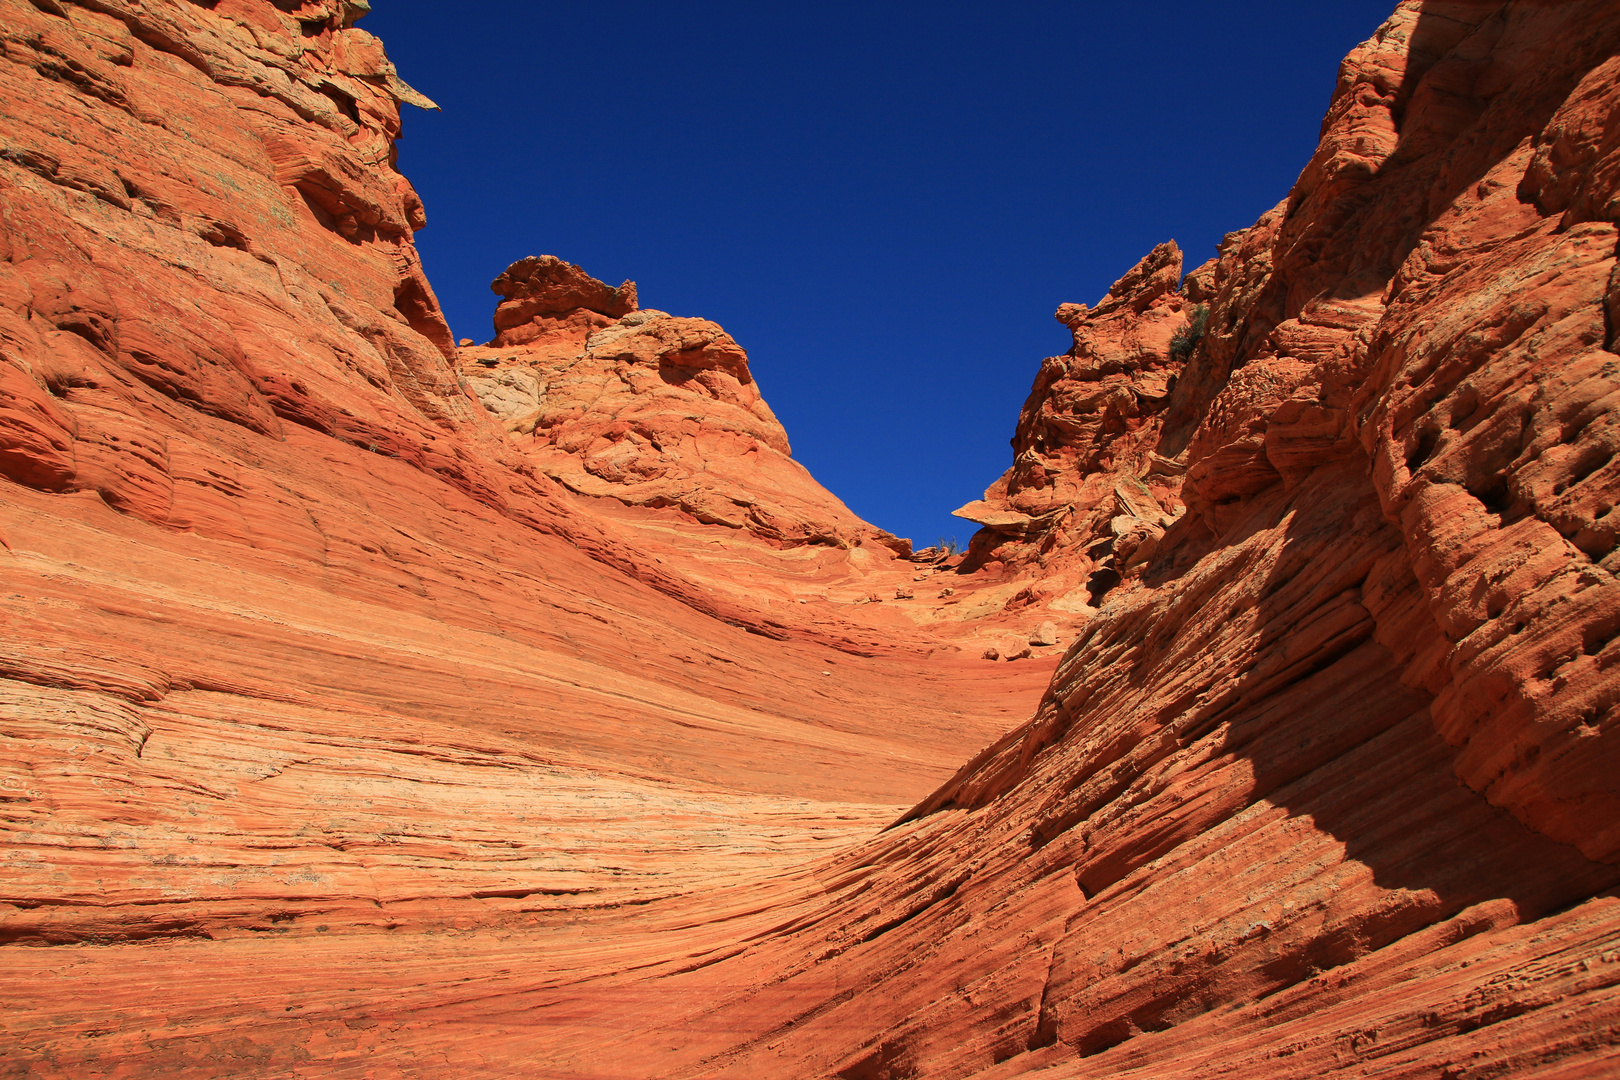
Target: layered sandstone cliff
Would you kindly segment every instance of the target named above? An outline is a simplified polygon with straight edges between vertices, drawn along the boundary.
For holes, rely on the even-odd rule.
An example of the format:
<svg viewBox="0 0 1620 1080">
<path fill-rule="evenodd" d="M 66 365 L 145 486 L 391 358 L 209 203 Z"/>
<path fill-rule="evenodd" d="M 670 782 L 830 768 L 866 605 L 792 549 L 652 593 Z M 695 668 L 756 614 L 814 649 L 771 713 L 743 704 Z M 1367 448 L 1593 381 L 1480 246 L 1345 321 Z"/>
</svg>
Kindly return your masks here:
<svg viewBox="0 0 1620 1080">
<path fill-rule="evenodd" d="M 0 661 L 0 825 L 5 831 L 0 940 L 8 1075 L 234 1075 L 406 1067 L 449 1039 L 462 1066 L 480 1049 L 443 1029 L 423 1042 L 400 1034 L 432 1010 L 472 1001 L 520 955 L 528 986 L 585 984 L 616 971 L 680 968 L 706 938 L 673 927 L 759 913 L 759 897 L 727 885 L 764 879 L 888 820 L 1031 706 L 1051 666 L 1011 666 L 980 680 L 980 662 L 915 629 L 900 603 L 856 604 L 911 583 L 917 568 L 881 544 L 784 546 L 665 510 L 576 495 L 535 467 L 467 389 L 411 240 L 423 210 L 391 162 L 400 101 L 413 100 L 374 40 L 351 24 L 361 4 L 24 3 L 0 3 Z M 609 990 L 569 1046 L 615 1016 Z M 545 1060 L 543 1040 L 493 1066 Z M 686 901 L 638 929 L 651 900 Z M 912 718 L 898 727 L 872 701 Z"/>
<path fill-rule="evenodd" d="M 1287 200 L 1172 291 L 1174 251 L 1156 250 L 1095 309 L 1059 309 L 1076 330 L 1075 350 L 1044 365 L 1018 425 L 1015 467 L 966 513 L 987 524 L 972 550 L 986 570 L 1040 583 L 1045 575 L 1115 573 L 1029 725 L 1010 733 L 846 865 L 861 883 L 822 925 L 865 941 L 843 974 L 883 972 L 872 990 L 797 1013 L 799 1026 L 725 1060 L 737 1074 L 796 1055 L 799 1075 L 1050 1076 L 1609 1075 L 1617 1066 L 1620 971 L 1613 658 L 1612 455 L 1620 11 L 1614 4 L 1408 3 L 1344 64 L 1319 149 Z M 1182 366 L 1169 340 L 1195 304 L 1206 324 Z M 1146 558 L 1116 555 L 1138 520 L 1164 527 Z M 874 1032 L 844 1057 L 819 1049 L 849 1025 Z M 1165 513 L 1155 521 L 1128 500 L 1142 487 Z"/>
<path fill-rule="evenodd" d="M 1154 250 L 1095 306 L 1060 307 L 1075 347 L 1043 364 L 1016 427 L 1014 467 L 964 514 L 986 526 L 961 565 L 910 562 L 799 470 L 735 343 L 713 324 L 668 316 L 554 258 L 523 259 L 497 279 L 496 339 L 456 349 L 410 242 L 424 215 L 390 158 L 399 101 L 421 102 L 354 22 L 364 3 L 0 0 L 0 829 L 4 1072 L 21 1076 L 435 1075 L 896 1077 L 1607 1075 L 1620 1042 L 1620 805 L 1616 804 L 1613 363 L 1620 180 L 1620 9 L 1614 4 L 1410 0 L 1344 63 L 1318 151 L 1285 201 L 1185 278 L 1173 244 Z M 962 640 L 1060 621 L 1062 662 L 988 663 Z"/>
</svg>

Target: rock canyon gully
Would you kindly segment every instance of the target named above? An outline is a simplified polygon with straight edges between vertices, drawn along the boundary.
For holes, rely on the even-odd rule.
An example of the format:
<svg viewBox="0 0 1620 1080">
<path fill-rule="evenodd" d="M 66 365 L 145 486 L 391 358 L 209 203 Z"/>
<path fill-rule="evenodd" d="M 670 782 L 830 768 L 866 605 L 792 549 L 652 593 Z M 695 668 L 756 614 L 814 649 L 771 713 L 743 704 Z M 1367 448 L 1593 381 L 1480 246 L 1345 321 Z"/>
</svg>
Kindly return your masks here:
<svg viewBox="0 0 1620 1080">
<path fill-rule="evenodd" d="M 402 104 L 432 105 L 400 79 L 353 0 L 0 0 L 0 1075 L 35 1077 L 409 1076 L 983 1078 L 1620 1076 L 1620 272 L 1620 3 L 1407 0 L 1342 65 L 1318 148 L 1286 199 L 1188 273 L 1174 243 L 1155 248 L 1098 303 L 1061 306 L 1074 348 L 1042 363 L 1014 431 L 1012 468 L 961 515 L 983 526 L 963 555 L 921 550 L 857 518 L 798 464 L 737 343 L 713 322 L 659 312 L 558 257 L 525 257 L 497 277 L 494 339 L 457 347 L 412 244 L 426 211 L 392 161 Z"/>
</svg>

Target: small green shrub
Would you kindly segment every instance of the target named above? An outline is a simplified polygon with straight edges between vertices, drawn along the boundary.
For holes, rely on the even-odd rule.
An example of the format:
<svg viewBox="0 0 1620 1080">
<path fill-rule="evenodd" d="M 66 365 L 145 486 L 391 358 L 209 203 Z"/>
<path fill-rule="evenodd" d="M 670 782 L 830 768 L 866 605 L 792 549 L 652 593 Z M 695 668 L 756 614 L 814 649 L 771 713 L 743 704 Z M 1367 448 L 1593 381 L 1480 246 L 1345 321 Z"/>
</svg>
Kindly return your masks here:
<svg viewBox="0 0 1620 1080">
<path fill-rule="evenodd" d="M 948 557 L 961 554 L 964 549 L 955 536 L 947 538 L 942 536 L 938 540 L 935 546 L 940 550 Z"/>
<path fill-rule="evenodd" d="M 1185 362 L 1189 359 L 1204 335 L 1209 316 L 1209 307 L 1204 304 L 1198 304 L 1193 308 L 1189 318 L 1188 325 L 1175 332 L 1170 343 L 1170 359 L 1180 362 Z"/>
</svg>

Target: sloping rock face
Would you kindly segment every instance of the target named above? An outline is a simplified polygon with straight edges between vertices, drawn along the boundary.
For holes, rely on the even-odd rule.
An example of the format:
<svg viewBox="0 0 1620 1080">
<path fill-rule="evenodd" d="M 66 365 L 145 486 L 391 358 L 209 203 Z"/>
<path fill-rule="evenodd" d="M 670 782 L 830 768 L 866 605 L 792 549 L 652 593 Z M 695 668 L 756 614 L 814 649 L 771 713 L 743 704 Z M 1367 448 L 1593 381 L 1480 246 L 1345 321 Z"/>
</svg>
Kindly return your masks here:
<svg viewBox="0 0 1620 1080">
<path fill-rule="evenodd" d="M 792 458 L 787 434 L 761 395 L 742 348 L 714 322 L 637 308 L 634 281 L 613 289 L 553 255 L 520 259 L 493 281 L 492 290 L 504 297 L 495 314 L 496 337 L 488 347 L 462 347 L 457 358 L 464 380 L 538 470 L 583 495 L 616 499 L 630 506 L 675 509 L 698 522 L 741 530 L 780 545 L 823 544 L 845 549 L 871 543 L 909 557 L 911 544 L 860 520 Z"/>
<path fill-rule="evenodd" d="M 797 953 L 837 957 L 793 968 L 784 989 L 758 992 L 714 1023 L 774 1005 L 780 1025 L 687 1075 L 1017 1076 L 1611 1075 L 1620 1039 L 1620 873 L 1614 629 L 1620 621 L 1607 519 L 1620 479 L 1612 461 L 1620 11 L 1614 4 L 1408 3 L 1344 64 L 1319 148 L 1289 198 L 1185 282 L 1182 305 L 1207 305 L 1207 326 L 1161 406 L 1129 418 L 1121 454 L 1048 479 L 1049 463 L 1083 451 L 1099 410 L 1065 381 L 1096 338 L 1043 369 L 1019 426 L 1020 460 L 974 512 L 990 522 L 973 549 L 1036 576 L 1041 558 L 1068 559 L 1059 531 L 1123 478 L 1161 483 L 1188 508 L 1087 620 L 1032 721 L 977 757 L 894 829 L 826 870 L 836 898 Z M 1155 343 L 1138 362 L 1149 373 L 1169 360 Z M 1144 341 L 1169 318 L 1143 308 Z M 1100 308 L 1133 295 L 1124 282 Z"/>
<path fill-rule="evenodd" d="M 912 582 L 915 566 L 881 545 L 773 547 L 751 533 L 574 494 L 536 469 L 458 380 L 456 354 L 411 241 L 424 213 L 391 161 L 400 101 L 419 101 L 353 19 L 366 5 L 250 1 L 0 2 L 0 713 L 0 979 L 6 986 L 0 1075 L 223 1076 L 417 1072 L 435 1060 L 464 1075 L 531 1067 L 598 1039 L 627 1015 L 619 985 L 579 993 L 547 1037 L 494 1048 L 452 1024 L 412 1037 L 433 1009 L 465 1010 L 517 970 L 526 993 L 682 969 L 736 932 L 762 932 L 813 891 L 787 870 L 872 832 L 1033 708 L 1053 664 L 989 665 L 918 629 L 900 605 L 853 602 Z"/>
<path fill-rule="evenodd" d="M 388 166 L 403 88 L 374 38 L 350 25 L 354 5 L 309 3 L 292 17 L 267 4 L 85 6 L 17 3 L 6 6 L 4 152 L 4 343 L 7 351 L 0 473 L 39 490 L 97 492 L 109 505 L 147 521 L 211 533 L 261 532 L 292 548 L 317 542 L 306 513 L 289 505 L 248 527 L 237 510 L 243 491 L 277 486 L 264 472 L 217 445 L 228 438 L 282 440 L 293 424 L 356 446 L 440 469 L 471 490 L 479 484 L 456 458 L 427 449 L 470 413 L 448 365 L 450 338 L 410 238 L 426 218 L 410 184 Z"/>
<path fill-rule="evenodd" d="M 716 327 L 649 311 L 561 260 L 525 260 L 497 282 L 509 323 L 489 347 L 453 348 L 410 245 L 423 217 L 387 153 L 408 88 L 352 21 L 361 3 L 0 0 L 0 373 L 0 829 L 4 1072 L 20 1076 L 976 1077 L 1602 1076 L 1614 1072 L 1620 1036 L 1620 879 L 1614 721 L 1613 341 L 1620 172 L 1620 11 L 1614 3 L 1408 2 L 1344 63 L 1319 148 L 1289 198 L 1182 281 L 1175 248 L 1157 248 L 1094 308 L 1061 307 L 1076 346 L 1044 367 L 1019 421 L 1014 469 L 969 514 L 988 524 L 966 562 L 935 574 L 876 542 L 820 543 L 625 495 L 682 441 L 627 437 L 665 411 L 781 454 L 736 345 Z M 1061 663 L 985 663 L 941 629 L 967 610 L 999 625 L 1034 609 L 1071 618 Z M 474 380 L 527 372 L 547 398 L 531 429 Z M 1014 613 L 909 599 L 920 577 L 1014 605 Z M 622 476 L 564 463 L 628 441 Z M 615 484 L 597 493 L 554 480 L 544 461 Z M 567 379 L 573 368 L 616 401 L 601 413 Z"/>
</svg>

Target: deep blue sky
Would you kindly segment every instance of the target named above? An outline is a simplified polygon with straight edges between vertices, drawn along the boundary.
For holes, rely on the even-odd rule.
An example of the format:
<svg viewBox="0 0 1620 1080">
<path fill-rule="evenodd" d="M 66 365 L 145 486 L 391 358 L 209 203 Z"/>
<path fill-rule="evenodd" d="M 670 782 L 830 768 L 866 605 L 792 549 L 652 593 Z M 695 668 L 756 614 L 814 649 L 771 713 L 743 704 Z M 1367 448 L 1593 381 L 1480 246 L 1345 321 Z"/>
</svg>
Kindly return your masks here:
<svg viewBox="0 0 1620 1080">
<path fill-rule="evenodd" d="M 976 497 L 1012 462 L 1008 440 L 1041 358 L 1067 350 L 1068 334 L 1051 316 L 1061 301 L 1093 302 L 1153 245 L 1174 237 L 1194 266 L 1284 196 L 1312 152 L 1341 58 L 1387 17 L 1394 0 L 1126 4 L 898 2 L 614 2 L 378 0 L 362 25 L 382 38 L 405 79 L 444 107 L 440 114 L 407 109 L 399 162 L 425 199 L 430 223 L 417 240 L 455 335 L 484 341 L 492 334 L 490 280 L 515 258 L 552 253 L 611 283 L 636 279 L 643 306 L 717 320 L 748 350 L 759 385 L 788 430 L 797 458 L 862 517 L 922 544 L 974 530 L 948 512 Z"/>
</svg>

